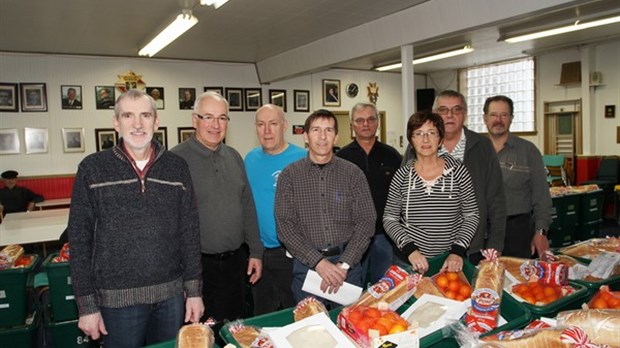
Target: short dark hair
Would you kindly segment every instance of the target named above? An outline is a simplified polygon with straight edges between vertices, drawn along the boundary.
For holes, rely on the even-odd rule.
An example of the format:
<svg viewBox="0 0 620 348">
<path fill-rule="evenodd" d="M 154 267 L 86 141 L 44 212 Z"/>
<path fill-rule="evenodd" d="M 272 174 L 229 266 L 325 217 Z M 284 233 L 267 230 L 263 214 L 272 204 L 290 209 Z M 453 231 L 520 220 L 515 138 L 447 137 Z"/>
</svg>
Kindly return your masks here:
<svg viewBox="0 0 620 348">
<path fill-rule="evenodd" d="M 320 109 L 315 111 L 310 115 L 309 115 L 305 122 L 304 127 L 304 133 L 308 133 L 310 129 L 310 126 L 315 120 L 320 119 L 333 119 L 334 121 L 335 126 L 334 127 L 336 134 L 338 134 L 338 121 L 334 114 L 328 110 L 324 109 Z"/>
<path fill-rule="evenodd" d="M 412 138 L 413 132 L 429 121 L 436 127 L 439 133 L 440 143 L 444 138 L 445 132 L 445 128 L 443 120 L 438 114 L 427 111 L 421 111 L 413 114 L 409 119 L 407 123 L 407 139 L 412 147 L 413 148 Z"/>
<path fill-rule="evenodd" d="M 489 106 L 491 102 L 496 102 L 501 101 L 507 103 L 509 107 L 511 118 L 513 115 L 514 107 L 512 99 L 504 95 L 498 95 L 487 98 L 485 101 L 484 108 L 483 106 L 483 111 L 485 115 L 488 113 Z"/>
</svg>

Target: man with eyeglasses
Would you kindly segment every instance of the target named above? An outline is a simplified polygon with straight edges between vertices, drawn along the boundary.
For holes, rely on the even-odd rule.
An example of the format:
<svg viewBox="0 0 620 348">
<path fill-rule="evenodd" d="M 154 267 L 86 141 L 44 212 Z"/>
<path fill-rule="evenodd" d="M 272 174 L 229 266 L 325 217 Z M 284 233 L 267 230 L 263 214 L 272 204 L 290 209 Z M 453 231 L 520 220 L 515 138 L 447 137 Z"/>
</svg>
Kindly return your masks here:
<svg viewBox="0 0 620 348">
<path fill-rule="evenodd" d="M 327 293 L 337 293 L 345 280 L 357 286 L 362 286 L 362 270 L 360 262 L 368 246 L 375 229 L 376 216 L 369 187 L 362 171 L 350 162 L 334 156 L 333 147 L 337 140 L 338 124 L 335 115 L 327 110 L 316 110 L 306 120 L 304 126 L 304 140 L 308 145 L 308 156 L 286 167 L 280 174 L 276 190 L 275 211 L 278 238 L 293 256 L 293 282 L 291 286 L 295 300 L 299 301 L 309 295 L 301 289 L 309 269 L 315 270 L 322 279 L 320 289 Z M 324 301 L 329 305 L 334 305 L 328 301 Z"/>
<path fill-rule="evenodd" d="M 295 305 L 291 290 L 293 262 L 278 239 L 274 214 L 274 201 L 278 178 L 283 169 L 290 164 L 307 156 L 307 151 L 286 141 L 285 133 L 288 128 L 288 123 L 281 107 L 271 104 L 266 104 L 257 110 L 255 117 L 255 127 L 260 146 L 253 149 L 246 155 L 244 162 L 256 205 L 260 234 L 264 249 L 262 278 L 252 287 L 254 298 L 254 316 L 290 307 Z"/>
<path fill-rule="evenodd" d="M 185 159 L 189 166 L 197 201 L 200 221 L 203 274 L 203 297 L 205 305 L 205 317 L 213 317 L 220 325 L 215 327 L 216 333 L 224 319 L 234 320 L 245 316 L 245 289 L 247 281 L 254 285 L 261 277 L 263 249 L 259 236 L 255 206 L 242 158 L 236 150 L 223 143 L 229 122 L 227 99 L 215 92 L 205 92 L 196 99 L 192 115 L 192 124 L 196 131 L 194 136 L 170 150 Z"/>
<path fill-rule="evenodd" d="M 442 117 L 445 127 L 445 135 L 443 144 L 439 150 L 439 154 L 447 153 L 464 163 L 473 181 L 479 211 L 480 223 L 467 251 L 467 255 L 470 261 L 476 264 L 483 258 L 479 250 L 490 248 L 494 249 L 501 253 L 503 251 L 506 226 L 506 203 L 500 168 L 493 146 L 488 138 L 468 129 L 464 125 L 467 115 L 467 104 L 464 96 L 459 92 L 452 90 L 447 90 L 438 94 L 433 105 L 433 111 Z M 403 165 L 410 161 L 414 156 L 410 146 L 408 146 L 404 156 Z"/>
<path fill-rule="evenodd" d="M 505 96 L 499 95 L 486 99 L 484 106 L 484 121 L 489 132 L 489 136 L 499 159 L 503 180 L 507 206 L 507 224 L 503 255 L 510 256 L 529 258 L 536 254 L 540 257 L 544 257 L 544 253 L 549 249 L 547 231 L 552 221 L 552 203 L 546 179 L 546 174 L 541 154 L 534 144 L 510 133 L 510 128 L 513 118 L 513 101 Z"/>
<path fill-rule="evenodd" d="M 388 192 L 392 177 L 400 165 L 402 158 L 396 149 L 377 140 L 376 134 L 379 123 L 379 114 L 375 105 L 368 103 L 356 103 L 351 110 L 351 126 L 354 132 L 355 139 L 336 153 L 337 156 L 345 159 L 355 164 L 365 173 L 371 192 L 377 216 L 375 227 L 375 233 L 365 256 L 362 261 L 362 265 L 364 277 L 364 283 L 375 283 L 381 278 L 392 263 L 393 255 L 393 246 L 390 239 L 386 236 L 382 221 L 383 214 Z M 367 272 L 370 266 L 370 278 L 366 279 Z"/>
</svg>

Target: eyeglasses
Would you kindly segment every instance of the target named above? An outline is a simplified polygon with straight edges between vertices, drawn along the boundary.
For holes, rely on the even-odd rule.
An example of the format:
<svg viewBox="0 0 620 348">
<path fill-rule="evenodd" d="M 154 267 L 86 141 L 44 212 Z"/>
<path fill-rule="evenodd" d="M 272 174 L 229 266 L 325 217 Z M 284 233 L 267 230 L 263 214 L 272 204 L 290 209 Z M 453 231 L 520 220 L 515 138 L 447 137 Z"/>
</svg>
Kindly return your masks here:
<svg viewBox="0 0 620 348">
<path fill-rule="evenodd" d="M 228 116 L 224 115 L 216 117 L 209 115 L 202 115 L 195 112 L 194 111 L 194 115 L 196 115 L 199 119 L 204 121 L 207 123 L 213 123 L 217 120 L 218 123 L 227 123 L 230 119 Z"/>
<path fill-rule="evenodd" d="M 424 137 L 432 138 L 436 138 L 439 136 L 439 132 L 436 130 L 430 130 L 428 131 L 416 131 L 412 133 L 413 138 L 421 139 Z"/>
<path fill-rule="evenodd" d="M 511 114 L 507 113 L 491 113 L 487 115 L 487 117 L 492 118 L 496 118 L 507 119 L 511 117 Z"/>
<path fill-rule="evenodd" d="M 373 116 L 365 119 L 360 117 L 354 120 L 353 122 L 358 125 L 361 125 L 367 122 L 369 124 L 375 124 L 378 120 L 378 118 Z"/>
<path fill-rule="evenodd" d="M 462 106 L 458 105 L 451 108 L 445 107 L 443 106 L 436 109 L 436 112 L 440 115 L 444 116 L 449 114 L 451 111 L 453 115 L 455 115 L 459 116 L 464 114 L 466 110 Z"/>
</svg>

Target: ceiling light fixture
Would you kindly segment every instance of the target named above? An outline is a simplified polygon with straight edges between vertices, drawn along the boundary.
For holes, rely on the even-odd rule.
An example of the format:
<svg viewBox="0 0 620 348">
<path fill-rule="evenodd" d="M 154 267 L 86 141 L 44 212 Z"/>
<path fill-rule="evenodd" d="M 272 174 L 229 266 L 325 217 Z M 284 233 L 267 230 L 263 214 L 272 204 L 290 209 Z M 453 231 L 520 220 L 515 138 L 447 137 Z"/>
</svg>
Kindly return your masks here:
<svg viewBox="0 0 620 348">
<path fill-rule="evenodd" d="M 430 62 L 456 56 L 469 53 L 475 51 L 470 45 L 466 45 L 458 49 L 445 52 L 424 57 L 412 60 L 412 64 L 415 65 Z M 402 68 L 402 62 L 393 64 L 382 66 L 375 68 L 375 70 L 380 71 L 387 71 Z"/>
<path fill-rule="evenodd" d="M 199 21 L 192 13 L 191 10 L 183 10 L 183 12 L 177 16 L 175 20 L 163 30 L 152 40 L 137 53 L 141 56 L 145 56 L 152 57 L 157 53 L 192 27 Z"/>
<path fill-rule="evenodd" d="M 532 40 L 544 37 L 567 33 L 590 28 L 616 23 L 620 22 L 620 16 L 616 16 L 590 22 L 582 23 L 580 21 L 576 21 L 573 25 L 566 26 L 534 33 L 517 36 L 503 39 L 503 41 L 510 43 L 522 42 L 523 41 Z"/>
<path fill-rule="evenodd" d="M 200 0 L 200 4 L 205 6 L 209 6 L 213 5 L 216 10 L 230 0 Z"/>
</svg>

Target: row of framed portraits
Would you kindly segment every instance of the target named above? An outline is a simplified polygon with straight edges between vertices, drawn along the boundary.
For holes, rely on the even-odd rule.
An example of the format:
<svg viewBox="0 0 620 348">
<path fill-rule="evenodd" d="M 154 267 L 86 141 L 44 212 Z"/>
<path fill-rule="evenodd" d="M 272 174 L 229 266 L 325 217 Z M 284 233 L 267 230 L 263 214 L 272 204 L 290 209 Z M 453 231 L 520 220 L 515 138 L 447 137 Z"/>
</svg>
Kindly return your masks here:
<svg viewBox="0 0 620 348">
<path fill-rule="evenodd" d="M 48 103 L 46 83 L 0 83 L 0 112 L 19 112 L 21 104 L 21 112 L 48 112 Z M 263 104 L 262 89 L 255 88 L 204 87 L 204 91 L 214 91 L 225 97 L 229 103 L 230 111 L 257 111 Z M 61 109 L 66 110 L 83 110 L 82 85 L 61 85 Z M 114 109 L 116 96 L 115 86 L 95 86 L 95 106 L 97 110 Z M 178 88 L 178 100 L 179 110 L 192 109 L 196 96 L 196 88 Z M 310 108 L 310 90 L 294 90 L 294 112 L 307 112 Z M 268 102 L 283 108 L 287 112 L 287 91 L 279 89 L 270 89 Z M 156 103 L 158 109 L 165 109 L 165 87 L 146 87 L 146 93 L 152 96 Z"/>
<path fill-rule="evenodd" d="M 24 142 L 26 154 L 34 154 L 47 153 L 49 150 L 49 136 L 47 128 L 24 128 Z M 84 128 L 62 128 L 62 135 L 63 151 L 66 153 L 81 152 L 85 152 L 85 143 Z M 21 145 L 18 129 L 0 129 L 0 155 L 21 154 Z M 95 130 L 95 139 L 96 151 L 100 151 L 108 149 L 116 145 L 119 138 L 118 133 L 112 128 L 99 128 Z M 193 135 L 196 130 L 192 127 L 177 127 L 178 143 L 183 142 Z M 167 127 L 159 127 L 153 136 L 154 140 L 167 147 L 168 143 L 167 139 Z"/>
</svg>

